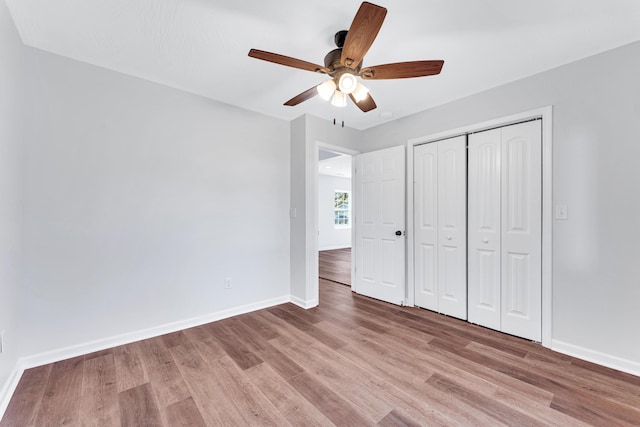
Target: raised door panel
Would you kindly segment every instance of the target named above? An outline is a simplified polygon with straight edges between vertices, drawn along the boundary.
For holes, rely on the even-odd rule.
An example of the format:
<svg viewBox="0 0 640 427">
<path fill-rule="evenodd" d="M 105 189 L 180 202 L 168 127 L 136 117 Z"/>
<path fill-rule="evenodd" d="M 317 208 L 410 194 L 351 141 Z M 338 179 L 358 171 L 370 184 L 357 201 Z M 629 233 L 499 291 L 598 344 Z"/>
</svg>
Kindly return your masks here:
<svg viewBox="0 0 640 427">
<path fill-rule="evenodd" d="M 534 121 L 502 128 L 502 331 L 536 341 L 541 341 L 541 228 L 542 224 L 541 211 L 542 184 L 541 169 L 541 121 Z"/>
<path fill-rule="evenodd" d="M 468 318 L 470 322 L 498 330 L 501 330 L 501 173 L 500 169 L 501 151 L 501 129 L 497 129 L 469 135 L 469 146 L 468 177 L 469 184 L 468 207 L 468 305 Z"/>
<path fill-rule="evenodd" d="M 375 157 L 362 155 L 354 158 L 355 162 L 356 176 L 354 188 L 354 220 L 356 231 L 354 250 L 356 280 L 354 288 L 371 286 L 375 285 L 378 275 L 377 271 L 379 252 L 377 248 L 378 242 L 376 229 L 379 218 L 379 213 L 377 207 L 378 187 Z"/>
<path fill-rule="evenodd" d="M 467 319 L 466 249 L 466 136 L 461 136 L 437 142 L 438 158 L 438 186 L 437 190 L 438 240 L 438 282 L 439 312 L 462 319 Z"/>
<path fill-rule="evenodd" d="M 370 226 L 374 225 L 376 221 L 375 197 L 375 182 L 369 181 L 361 182 L 357 189 L 356 193 L 359 193 L 360 205 L 358 214 L 361 224 L 366 226 Z"/>
<path fill-rule="evenodd" d="M 414 295 L 415 305 L 438 312 L 437 262 L 437 147 L 435 143 L 419 145 L 414 148 L 414 245 L 414 270 L 415 290 Z"/>
<path fill-rule="evenodd" d="M 393 179 L 383 179 L 381 183 L 381 193 L 383 202 L 380 207 L 380 221 L 381 225 L 393 228 L 395 231 L 400 226 L 399 221 L 404 219 L 399 217 L 398 212 L 397 205 L 400 201 L 400 198 L 404 198 L 401 194 L 397 194 L 397 182 Z"/>
<path fill-rule="evenodd" d="M 374 238 L 368 237 L 361 237 L 359 241 L 358 259 L 360 260 L 358 268 L 359 276 L 360 280 L 371 285 L 375 284 L 376 274 L 376 249 L 375 251 L 376 242 Z"/>
<path fill-rule="evenodd" d="M 392 262 L 395 258 L 395 254 L 397 250 L 397 239 L 395 238 L 381 239 L 380 246 L 381 260 L 380 265 L 381 269 L 380 276 L 380 285 L 382 286 L 394 288 L 398 285 L 398 269 L 394 262 Z M 398 303 L 397 299 L 394 303 Z"/>
</svg>

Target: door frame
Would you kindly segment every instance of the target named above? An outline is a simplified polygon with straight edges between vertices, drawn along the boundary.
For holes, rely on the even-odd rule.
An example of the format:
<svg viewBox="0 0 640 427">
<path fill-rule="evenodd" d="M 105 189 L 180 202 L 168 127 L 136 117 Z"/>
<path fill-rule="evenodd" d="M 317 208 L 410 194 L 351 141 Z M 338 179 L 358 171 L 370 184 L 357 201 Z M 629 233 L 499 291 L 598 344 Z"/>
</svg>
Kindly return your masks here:
<svg viewBox="0 0 640 427">
<path fill-rule="evenodd" d="M 406 167 L 407 183 L 406 187 L 407 201 L 407 238 L 406 242 L 407 284 L 407 305 L 415 306 L 414 243 L 414 146 L 457 136 L 492 129 L 534 119 L 542 119 L 542 345 L 551 349 L 552 333 L 552 229 L 553 225 L 552 188 L 552 123 L 553 107 L 549 105 L 544 107 L 486 121 L 446 131 L 407 140 L 407 163 Z"/>
<path fill-rule="evenodd" d="M 318 211 L 319 201 L 319 150 L 323 149 L 341 154 L 348 155 L 352 157 L 351 167 L 352 171 L 351 200 L 354 199 L 353 179 L 354 177 L 354 165 L 353 158 L 361 152 L 343 147 L 322 142 L 316 140 L 313 146 L 313 160 L 312 162 L 314 166 L 313 181 L 312 216 L 313 220 L 313 242 L 312 249 L 307 251 L 307 265 L 311 266 L 311 270 L 315 276 L 312 282 L 312 286 L 310 294 L 315 296 L 315 301 L 319 304 L 319 274 L 318 257 L 319 247 L 318 243 L 319 223 Z M 355 239 L 355 227 L 352 222 L 351 233 L 352 249 L 351 272 L 351 286 L 353 289 L 355 274 L 355 266 L 353 260 L 354 255 L 353 250 L 353 242 Z"/>
</svg>

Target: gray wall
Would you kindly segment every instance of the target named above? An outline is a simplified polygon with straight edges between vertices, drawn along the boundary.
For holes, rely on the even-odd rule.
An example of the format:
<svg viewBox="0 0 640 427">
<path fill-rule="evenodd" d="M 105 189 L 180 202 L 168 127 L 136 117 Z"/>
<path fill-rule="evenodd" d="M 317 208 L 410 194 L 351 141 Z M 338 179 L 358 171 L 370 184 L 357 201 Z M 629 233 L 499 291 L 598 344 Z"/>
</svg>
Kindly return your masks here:
<svg viewBox="0 0 640 427">
<path fill-rule="evenodd" d="M 22 181 L 21 172 L 23 159 L 22 148 L 22 121 L 25 106 L 23 92 L 25 81 L 23 77 L 25 70 L 22 44 L 4 2 L 0 1 L 0 333 L 4 333 L 4 348 L 0 358 L 0 400 L 2 396 L 2 390 L 19 356 L 18 305 L 18 293 L 20 286 L 22 190 Z"/>
<path fill-rule="evenodd" d="M 372 150 L 406 143 L 408 139 L 429 135 L 553 104 L 553 204 L 567 204 L 569 211 L 569 221 L 553 221 L 553 336 L 555 345 L 588 356 L 611 362 L 617 359 L 640 372 L 640 341 L 638 337 L 640 290 L 640 249 L 640 199 L 638 190 L 640 149 L 640 42 L 633 44 L 503 86 L 365 131 L 363 135 L 363 150 Z"/>
<path fill-rule="evenodd" d="M 291 219 L 291 289 L 293 301 L 302 306 L 309 307 L 318 304 L 318 287 L 317 220 L 318 202 L 317 198 L 318 166 L 318 143 L 322 143 L 354 150 L 361 145 L 361 132 L 351 128 L 333 125 L 331 121 L 320 119 L 306 114 L 291 122 L 291 207 L 297 210 L 297 217 Z"/>
<path fill-rule="evenodd" d="M 22 354 L 31 355 L 176 322 L 289 295 L 289 122 L 263 116 L 162 86 L 26 47 L 28 64 L 30 109 L 27 120 L 24 179 L 24 244 L 25 268 L 21 289 L 22 297 L 21 316 L 25 340 Z M 232 278 L 233 289 L 224 289 L 224 278 Z"/>
<path fill-rule="evenodd" d="M 290 273 L 291 293 L 297 304 L 304 306 L 308 304 L 313 305 L 314 296 L 307 294 L 307 270 L 312 270 L 314 266 L 307 266 L 307 213 L 306 204 L 307 174 L 307 156 L 311 154 L 307 153 L 306 132 L 306 126 L 307 116 L 301 116 L 290 123 L 291 145 L 290 167 L 291 179 L 290 208 L 296 212 L 295 217 L 290 218 L 290 234 L 291 238 L 290 249 L 290 255 L 291 269 Z"/>
</svg>

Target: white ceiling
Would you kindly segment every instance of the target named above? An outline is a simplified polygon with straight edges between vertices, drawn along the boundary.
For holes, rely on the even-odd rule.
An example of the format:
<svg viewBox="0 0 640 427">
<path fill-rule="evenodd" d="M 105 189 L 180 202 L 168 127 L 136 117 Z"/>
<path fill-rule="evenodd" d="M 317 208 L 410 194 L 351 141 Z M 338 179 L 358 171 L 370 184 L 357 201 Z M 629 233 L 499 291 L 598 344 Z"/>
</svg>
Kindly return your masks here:
<svg viewBox="0 0 640 427">
<path fill-rule="evenodd" d="M 333 36 L 336 31 L 348 28 L 361 2 L 356 0 L 6 0 L 23 42 L 30 46 L 184 90 L 261 113 L 289 120 L 308 113 L 331 120 L 335 118 L 356 129 L 364 129 L 626 44 L 640 39 L 640 1 L 636 0 L 456 0 L 372 0 L 388 9 L 387 17 L 377 38 L 365 59 L 364 65 L 427 59 L 444 59 L 442 75 L 423 78 L 366 82 L 379 108 L 364 114 L 353 105 L 339 109 L 316 97 L 295 107 L 284 107 L 283 102 L 324 80 L 321 75 L 253 59 L 246 56 L 250 48 L 265 50 L 321 64 L 326 53 L 334 48 Z"/>
<path fill-rule="evenodd" d="M 318 165 L 318 170 L 319 174 L 352 179 L 352 173 L 352 156 L 321 150 L 319 150 L 320 158 Z"/>
</svg>

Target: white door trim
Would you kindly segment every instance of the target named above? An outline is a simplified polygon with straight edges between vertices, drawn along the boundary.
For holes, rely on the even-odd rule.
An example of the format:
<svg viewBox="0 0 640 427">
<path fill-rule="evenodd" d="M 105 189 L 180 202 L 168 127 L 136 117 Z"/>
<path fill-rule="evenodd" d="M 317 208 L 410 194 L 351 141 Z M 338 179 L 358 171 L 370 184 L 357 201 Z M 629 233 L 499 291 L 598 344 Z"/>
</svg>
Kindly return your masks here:
<svg viewBox="0 0 640 427">
<path fill-rule="evenodd" d="M 414 261 L 413 216 L 414 204 L 413 200 L 414 162 L 413 150 L 414 146 L 456 136 L 490 129 L 542 117 L 542 262 L 542 345 L 551 349 L 552 339 L 552 202 L 552 116 L 553 110 L 552 106 L 544 107 L 454 129 L 408 140 L 407 145 L 407 224 L 407 304 L 413 307 L 415 282 L 414 271 Z"/>
</svg>

